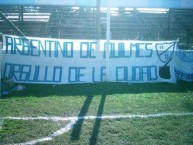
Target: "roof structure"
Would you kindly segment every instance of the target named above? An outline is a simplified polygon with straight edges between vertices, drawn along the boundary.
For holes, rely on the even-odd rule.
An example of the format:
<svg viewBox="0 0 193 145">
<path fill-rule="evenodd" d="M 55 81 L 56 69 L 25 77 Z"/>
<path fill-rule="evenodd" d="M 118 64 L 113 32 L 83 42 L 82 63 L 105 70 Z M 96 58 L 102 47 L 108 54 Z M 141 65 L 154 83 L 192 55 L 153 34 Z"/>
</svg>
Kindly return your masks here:
<svg viewBox="0 0 193 145">
<path fill-rule="evenodd" d="M 18 0 L 16 1 L 11 0 L 5 1 L 0 5 L 0 10 L 5 17 L 27 36 L 46 37 L 68 39 L 106 39 L 107 11 L 107 7 L 104 6 L 107 1 L 101 0 L 99 3 L 91 1 L 78 0 L 64 2 L 59 0 L 57 0 L 55 5 L 44 5 L 46 0 L 26 1 L 26 2 Z M 191 9 L 191 1 L 177 0 L 171 2 L 163 3 L 163 0 L 156 0 L 156 3 L 150 4 L 151 0 L 146 0 L 146 3 L 140 3 L 143 8 L 135 6 L 140 6 L 138 1 L 130 5 L 127 2 L 123 7 L 123 0 L 119 2 L 111 0 L 110 16 L 110 38 L 113 40 L 131 40 L 135 39 L 142 40 L 168 40 L 182 38 L 183 42 L 187 44 L 193 43 L 193 5 Z M 17 35 L 15 31 L 9 27 L 4 20 L 0 17 L 0 27 L 1 33 Z M 155 6 L 150 8 L 146 6 Z M 28 4 L 34 4 L 32 5 L 26 5 Z"/>
</svg>

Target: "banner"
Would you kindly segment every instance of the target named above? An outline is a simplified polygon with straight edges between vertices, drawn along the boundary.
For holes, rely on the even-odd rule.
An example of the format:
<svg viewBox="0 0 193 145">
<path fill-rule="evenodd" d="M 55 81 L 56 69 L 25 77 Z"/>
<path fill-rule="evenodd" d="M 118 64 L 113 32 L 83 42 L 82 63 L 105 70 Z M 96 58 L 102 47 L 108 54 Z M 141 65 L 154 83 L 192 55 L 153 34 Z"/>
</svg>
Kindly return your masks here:
<svg viewBox="0 0 193 145">
<path fill-rule="evenodd" d="M 193 81 L 193 51 L 191 50 L 184 50 L 178 49 L 176 52 L 176 54 L 174 56 L 175 69 L 175 73 L 177 78 L 185 81 Z"/>
<path fill-rule="evenodd" d="M 114 40 L 110 41 L 109 55 L 109 59 L 107 59 L 106 42 L 105 40 L 96 41 L 92 40 L 73 40 L 61 39 L 41 38 L 29 37 L 25 38 L 16 36 L 3 35 L 3 52 L 2 56 L 3 76 L 13 79 L 15 82 L 26 83 L 56 84 L 86 83 L 103 82 L 108 78 L 109 82 L 130 82 L 134 83 L 155 82 L 168 82 L 175 83 L 176 79 L 174 71 L 173 55 L 176 47 L 176 41 L 147 41 L 125 40 Z M 109 67 L 108 71 L 106 68 L 107 64 Z"/>
</svg>

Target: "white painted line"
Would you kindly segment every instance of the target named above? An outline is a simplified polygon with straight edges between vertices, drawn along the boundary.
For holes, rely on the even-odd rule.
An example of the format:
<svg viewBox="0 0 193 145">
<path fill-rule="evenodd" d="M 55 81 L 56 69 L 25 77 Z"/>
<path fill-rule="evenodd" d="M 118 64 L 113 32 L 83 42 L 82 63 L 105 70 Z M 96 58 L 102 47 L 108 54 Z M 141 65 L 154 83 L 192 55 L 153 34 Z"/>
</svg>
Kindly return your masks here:
<svg viewBox="0 0 193 145">
<path fill-rule="evenodd" d="M 66 127 L 62 128 L 61 129 L 56 131 L 49 136 L 53 138 L 63 134 L 66 132 L 68 132 L 72 127 L 73 129 L 73 125 L 78 121 L 76 120 L 71 120 L 71 124 L 70 122 Z"/>
<path fill-rule="evenodd" d="M 70 121 L 70 123 L 63 128 L 60 129 L 54 132 L 50 135 L 48 137 L 44 137 L 40 139 L 38 139 L 23 143 L 15 144 L 13 145 L 35 145 L 35 144 L 47 141 L 53 140 L 54 138 L 67 132 L 71 129 L 72 129 L 75 124 L 78 120 L 87 120 L 104 119 L 119 119 L 123 118 L 127 119 L 142 118 L 155 118 L 159 117 L 176 116 L 193 116 L 193 112 L 184 112 L 180 113 L 161 113 L 155 114 L 137 115 L 136 114 L 130 115 L 132 114 L 124 115 L 111 115 L 95 116 L 91 116 L 73 117 L 3 117 L 3 119 L 16 120 L 51 120 L 55 122 L 58 121 Z"/>
<path fill-rule="evenodd" d="M 3 123 L 3 118 L 0 118 L 0 131 L 2 129 Z"/>
<path fill-rule="evenodd" d="M 59 121 L 65 121 L 76 120 L 79 118 L 77 117 L 3 117 L 4 119 L 17 120 L 44 120 Z"/>
<path fill-rule="evenodd" d="M 54 139 L 54 138 L 67 132 L 71 129 L 76 122 L 76 120 L 71 120 L 71 122 L 63 128 L 60 129 L 54 132 L 50 135 L 48 137 L 44 137 L 40 139 L 33 140 L 28 142 L 16 144 L 13 145 L 35 145 L 35 144 L 47 141 L 50 141 Z"/>
<path fill-rule="evenodd" d="M 90 116 L 74 117 L 3 117 L 3 119 L 18 120 L 44 120 L 61 121 L 65 121 L 80 120 L 82 119 L 87 120 L 104 119 L 115 119 L 126 118 L 130 119 L 137 118 L 153 118 L 157 117 L 174 116 L 188 116 L 193 115 L 193 112 L 184 112 L 180 113 L 165 113 L 151 114 L 139 115 L 135 114 L 131 115 L 133 114 L 123 115 L 110 115 L 94 116 Z"/>
<path fill-rule="evenodd" d="M 52 140 L 52 138 L 50 137 L 44 137 L 44 138 L 31 141 L 23 143 L 15 144 L 13 145 L 32 145 L 43 142 Z"/>
</svg>

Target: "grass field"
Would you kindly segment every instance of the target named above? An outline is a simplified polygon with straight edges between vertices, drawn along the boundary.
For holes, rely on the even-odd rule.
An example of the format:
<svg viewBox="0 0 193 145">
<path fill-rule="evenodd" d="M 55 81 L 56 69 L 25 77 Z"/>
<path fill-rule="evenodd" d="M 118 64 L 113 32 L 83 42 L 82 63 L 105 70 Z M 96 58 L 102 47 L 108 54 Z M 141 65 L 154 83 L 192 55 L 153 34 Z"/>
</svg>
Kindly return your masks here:
<svg viewBox="0 0 193 145">
<path fill-rule="evenodd" d="M 193 83 L 180 82 L 177 84 L 160 83 L 154 84 L 135 84 L 113 83 L 84 84 L 68 85 L 41 85 L 23 84 L 27 87 L 24 91 L 14 92 L 9 95 L 1 97 L 0 102 L 0 116 L 2 124 L 0 130 L 0 144 L 6 144 L 23 143 L 50 136 L 54 132 L 63 128 L 69 124 L 72 120 L 49 120 L 39 119 L 35 120 L 31 119 L 26 120 L 6 118 L 7 117 L 62 117 L 66 118 L 73 117 L 79 117 L 75 124 L 68 130 L 66 132 L 54 137 L 49 141 L 36 143 L 40 145 L 50 145 L 57 144 L 61 145 L 66 144 L 83 145 L 87 144 L 94 145 L 96 144 L 101 145 L 123 144 L 144 145 L 144 144 L 151 145 L 159 144 L 170 145 L 180 145 L 184 144 L 189 145 L 193 145 L 193 114 L 177 116 L 171 114 L 186 113 L 193 113 Z M 119 117 L 112 119 L 108 118 L 104 119 L 98 118 L 89 119 L 80 117 L 87 116 L 111 116 L 113 115 L 147 115 L 147 117 L 137 117 L 119 118 Z M 161 115 L 165 113 L 169 113 L 172 115 Z M 150 116 L 152 115 L 161 114 L 160 116 Z"/>
</svg>

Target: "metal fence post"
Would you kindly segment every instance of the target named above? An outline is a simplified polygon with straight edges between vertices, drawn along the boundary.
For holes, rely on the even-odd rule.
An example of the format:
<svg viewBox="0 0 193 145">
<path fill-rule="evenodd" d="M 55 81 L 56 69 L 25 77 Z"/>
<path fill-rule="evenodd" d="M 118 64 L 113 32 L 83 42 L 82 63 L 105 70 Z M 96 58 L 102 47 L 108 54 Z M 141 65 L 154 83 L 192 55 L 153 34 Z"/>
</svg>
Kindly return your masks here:
<svg viewBox="0 0 193 145">
<path fill-rule="evenodd" d="M 0 97 L 1 95 L 1 74 L 2 68 L 1 70 L 2 65 L 1 67 L 2 59 L 2 42 L 0 40 Z M 2 34 L 0 34 L 0 37 L 2 37 Z"/>
<path fill-rule="evenodd" d="M 106 82 L 110 81 L 109 80 L 109 72 L 110 74 L 109 67 L 109 61 L 110 57 L 109 59 L 109 53 L 110 39 L 110 0 L 108 0 L 107 3 L 107 14 L 106 18 L 107 16 L 106 25 Z"/>
</svg>

